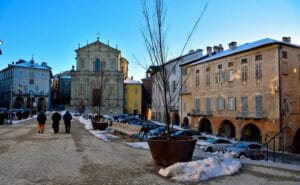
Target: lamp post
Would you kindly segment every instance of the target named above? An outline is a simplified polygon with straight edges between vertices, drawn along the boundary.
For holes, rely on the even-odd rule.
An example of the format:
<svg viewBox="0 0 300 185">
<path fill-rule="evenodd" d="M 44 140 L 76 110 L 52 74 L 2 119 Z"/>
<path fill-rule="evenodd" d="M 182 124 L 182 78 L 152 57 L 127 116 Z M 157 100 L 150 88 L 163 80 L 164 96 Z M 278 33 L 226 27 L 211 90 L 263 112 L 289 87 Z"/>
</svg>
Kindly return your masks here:
<svg viewBox="0 0 300 185">
<path fill-rule="evenodd" d="M 10 98 L 10 108 L 9 112 L 10 124 L 12 124 L 12 119 L 13 115 L 11 114 L 13 114 L 12 110 L 13 106 L 13 88 L 11 85 Z"/>
</svg>

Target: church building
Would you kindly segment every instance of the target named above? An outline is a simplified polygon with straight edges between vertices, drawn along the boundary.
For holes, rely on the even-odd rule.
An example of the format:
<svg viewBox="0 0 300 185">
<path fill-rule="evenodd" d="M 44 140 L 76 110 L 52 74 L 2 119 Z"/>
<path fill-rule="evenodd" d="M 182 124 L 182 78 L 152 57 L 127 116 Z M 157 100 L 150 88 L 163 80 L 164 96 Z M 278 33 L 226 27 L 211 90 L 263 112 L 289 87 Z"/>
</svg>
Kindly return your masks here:
<svg viewBox="0 0 300 185">
<path fill-rule="evenodd" d="M 99 41 L 98 37 L 96 41 L 74 50 L 76 51 L 76 69 L 71 70 L 71 106 L 76 110 L 83 112 L 105 114 L 119 114 L 123 113 L 123 81 L 128 75 L 128 61 L 121 56 L 121 51 L 116 48 L 113 48 Z"/>
</svg>

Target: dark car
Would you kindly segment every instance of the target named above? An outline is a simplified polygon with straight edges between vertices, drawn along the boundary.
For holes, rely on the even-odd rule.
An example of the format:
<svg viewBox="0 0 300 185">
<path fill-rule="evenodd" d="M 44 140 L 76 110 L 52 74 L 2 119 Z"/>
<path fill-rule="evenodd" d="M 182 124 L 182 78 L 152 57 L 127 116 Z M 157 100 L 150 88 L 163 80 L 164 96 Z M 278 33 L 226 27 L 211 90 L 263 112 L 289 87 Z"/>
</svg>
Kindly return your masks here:
<svg viewBox="0 0 300 185">
<path fill-rule="evenodd" d="M 240 142 L 233 144 L 233 146 L 225 149 L 226 152 L 234 152 L 233 157 L 244 158 L 249 158 L 253 159 L 258 160 L 264 159 L 266 155 L 266 151 L 261 144 L 253 142 Z"/>
</svg>

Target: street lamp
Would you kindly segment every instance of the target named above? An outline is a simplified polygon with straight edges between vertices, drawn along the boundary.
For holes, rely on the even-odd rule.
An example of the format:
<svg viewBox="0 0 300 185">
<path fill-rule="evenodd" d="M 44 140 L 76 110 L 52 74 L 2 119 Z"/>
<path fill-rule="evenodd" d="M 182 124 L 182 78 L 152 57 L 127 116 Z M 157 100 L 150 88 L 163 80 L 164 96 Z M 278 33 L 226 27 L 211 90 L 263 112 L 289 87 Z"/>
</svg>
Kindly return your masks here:
<svg viewBox="0 0 300 185">
<path fill-rule="evenodd" d="M 13 115 L 11 114 L 13 114 L 12 110 L 13 106 L 13 88 L 14 90 L 13 86 L 11 86 L 10 97 L 10 111 L 9 112 L 10 124 L 12 124 L 12 119 Z"/>
</svg>

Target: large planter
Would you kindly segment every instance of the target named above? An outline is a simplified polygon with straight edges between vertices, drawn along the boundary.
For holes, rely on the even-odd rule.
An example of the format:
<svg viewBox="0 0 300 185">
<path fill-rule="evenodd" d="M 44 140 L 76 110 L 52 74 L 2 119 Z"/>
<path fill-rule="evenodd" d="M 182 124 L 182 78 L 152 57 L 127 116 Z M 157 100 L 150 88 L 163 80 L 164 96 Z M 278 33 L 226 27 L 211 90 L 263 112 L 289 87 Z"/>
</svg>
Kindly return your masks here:
<svg viewBox="0 0 300 185">
<path fill-rule="evenodd" d="M 107 122 L 94 121 L 93 119 L 92 123 L 93 129 L 96 130 L 105 130 L 107 128 L 108 124 Z"/>
<path fill-rule="evenodd" d="M 152 138 L 148 139 L 148 143 L 152 156 L 153 159 L 156 164 L 162 166 L 168 166 L 178 162 L 186 162 L 191 161 L 196 142 L 196 140 L 191 137 L 186 137 L 170 138 L 169 140 L 165 137 L 155 137 L 157 138 Z"/>
</svg>

